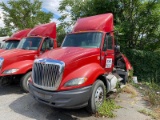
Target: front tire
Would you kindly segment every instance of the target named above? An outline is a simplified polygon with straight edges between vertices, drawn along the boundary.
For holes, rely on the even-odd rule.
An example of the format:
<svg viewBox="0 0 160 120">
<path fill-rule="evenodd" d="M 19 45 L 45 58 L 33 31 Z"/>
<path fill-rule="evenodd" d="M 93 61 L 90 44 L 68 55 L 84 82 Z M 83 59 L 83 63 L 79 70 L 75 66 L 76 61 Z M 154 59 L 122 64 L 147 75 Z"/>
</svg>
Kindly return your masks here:
<svg viewBox="0 0 160 120">
<path fill-rule="evenodd" d="M 101 106 L 104 101 L 105 95 L 105 87 L 104 83 L 100 80 L 97 80 L 93 85 L 92 89 L 92 93 L 88 103 L 87 110 L 92 113 L 98 112 L 97 111 L 100 106 Z"/>
<path fill-rule="evenodd" d="M 22 76 L 21 80 L 20 81 L 20 85 L 23 91 L 28 92 L 29 92 L 28 84 L 30 79 L 31 79 L 31 74 L 32 72 L 31 71 Z"/>
</svg>

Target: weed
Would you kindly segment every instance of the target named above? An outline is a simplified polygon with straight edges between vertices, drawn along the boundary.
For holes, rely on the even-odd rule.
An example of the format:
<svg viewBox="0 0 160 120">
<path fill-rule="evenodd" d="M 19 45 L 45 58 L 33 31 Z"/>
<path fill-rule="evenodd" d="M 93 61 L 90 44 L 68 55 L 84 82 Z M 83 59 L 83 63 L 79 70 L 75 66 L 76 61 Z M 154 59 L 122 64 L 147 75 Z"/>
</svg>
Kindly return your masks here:
<svg viewBox="0 0 160 120">
<path fill-rule="evenodd" d="M 131 81 L 131 86 L 132 84 L 135 88 L 139 88 L 139 84 L 132 82 Z"/>
<path fill-rule="evenodd" d="M 140 90 L 144 95 L 145 96 L 144 99 L 148 101 L 154 106 L 160 106 L 160 93 L 159 95 L 160 90 L 160 86 L 159 86 L 156 84 L 154 83 L 145 82 L 137 84 L 132 84 L 132 85 Z"/>
<path fill-rule="evenodd" d="M 158 118 L 157 117 L 156 114 L 155 114 L 152 112 L 148 110 L 144 109 L 137 111 L 141 113 L 142 113 L 148 116 L 150 116 L 154 119 Z"/>
<path fill-rule="evenodd" d="M 157 93 L 151 90 L 146 90 L 145 93 L 146 97 L 144 98 L 147 100 L 153 105 L 160 105 L 160 96 L 156 94 Z"/>
<path fill-rule="evenodd" d="M 132 80 L 134 71 L 133 68 L 129 71 L 129 82 L 134 81 Z"/>
<path fill-rule="evenodd" d="M 136 97 L 138 94 L 134 87 L 128 84 L 122 89 L 122 92 L 125 92 L 131 94 L 133 95 L 130 97 Z"/>
<path fill-rule="evenodd" d="M 160 104 L 160 94 L 158 94 L 156 93 L 160 91 L 160 88 L 157 84 L 153 83 L 145 82 L 143 83 L 142 84 L 142 85 L 144 89 L 144 93 L 146 97 L 144 98 L 147 100 L 154 106 L 159 106 Z"/>
<path fill-rule="evenodd" d="M 154 108 L 154 111 L 156 115 L 156 119 L 159 120 L 160 120 L 160 108 L 156 108 L 155 110 Z"/>
<path fill-rule="evenodd" d="M 98 109 L 98 116 L 99 116 L 103 117 L 101 116 L 112 118 L 116 116 L 113 112 L 116 108 L 117 109 L 122 108 L 120 106 L 116 105 L 114 100 L 110 99 L 106 99 L 108 100 L 105 100 L 101 107 Z"/>
</svg>

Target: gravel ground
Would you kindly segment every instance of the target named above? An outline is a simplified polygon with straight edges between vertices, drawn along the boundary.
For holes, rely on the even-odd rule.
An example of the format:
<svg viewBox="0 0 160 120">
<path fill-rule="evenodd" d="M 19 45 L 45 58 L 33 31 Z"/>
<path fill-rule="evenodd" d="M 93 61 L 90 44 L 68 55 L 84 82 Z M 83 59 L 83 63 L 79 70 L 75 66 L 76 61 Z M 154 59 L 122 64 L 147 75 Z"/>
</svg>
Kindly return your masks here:
<svg viewBox="0 0 160 120">
<path fill-rule="evenodd" d="M 11 86 L 0 87 L 0 120 L 107 120 L 151 120 L 151 117 L 145 115 L 138 112 L 138 110 L 147 109 L 145 100 L 143 101 L 140 95 L 137 97 L 133 98 L 129 97 L 132 95 L 125 93 L 123 93 L 119 95 L 116 99 L 117 104 L 119 104 L 122 108 L 119 109 L 114 112 L 117 116 L 117 117 L 110 119 L 112 118 L 97 118 L 90 114 L 84 109 L 74 110 L 56 109 L 52 107 L 36 102 L 30 95 L 31 94 L 23 93 L 18 85 L 9 85 Z"/>
</svg>

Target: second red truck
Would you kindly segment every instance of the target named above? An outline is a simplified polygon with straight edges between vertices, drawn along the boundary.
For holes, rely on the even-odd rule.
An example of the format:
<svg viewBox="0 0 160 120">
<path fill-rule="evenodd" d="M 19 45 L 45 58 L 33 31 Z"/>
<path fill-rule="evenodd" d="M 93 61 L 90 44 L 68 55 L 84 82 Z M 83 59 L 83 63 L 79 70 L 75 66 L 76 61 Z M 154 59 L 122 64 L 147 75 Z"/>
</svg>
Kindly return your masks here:
<svg viewBox="0 0 160 120">
<path fill-rule="evenodd" d="M 0 53 L 0 80 L 1 84 L 5 83 L 8 81 L 12 81 L 20 78 L 20 84 L 24 91 L 28 92 L 28 80 L 32 79 L 31 78 L 31 74 L 33 62 L 37 57 L 47 51 L 57 47 L 56 36 L 56 24 L 54 23 L 49 23 L 47 24 L 39 25 L 34 28 L 29 32 L 27 37 L 23 38 L 20 42 L 17 48 L 12 50 L 8 50 L 5 52 Z"/>
</svg>

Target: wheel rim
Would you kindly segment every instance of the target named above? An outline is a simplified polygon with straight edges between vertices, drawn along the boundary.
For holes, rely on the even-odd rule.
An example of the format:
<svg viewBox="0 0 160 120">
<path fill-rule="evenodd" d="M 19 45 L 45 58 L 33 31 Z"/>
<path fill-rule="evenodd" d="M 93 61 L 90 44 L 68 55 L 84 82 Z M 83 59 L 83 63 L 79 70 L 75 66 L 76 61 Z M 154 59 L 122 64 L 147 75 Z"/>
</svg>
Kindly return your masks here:
<svg viewBox="0 0 160 120">
<path fill-rule="evenodd" d="M 27 88 L 29 83 L 29 82 L 31 79 L 31 77 L 32 76 L 28 77 L 27 82 Z"/>
<path fill-rule="evenodd" d="M 96 91 L 95 94 L 95 103 L 96 107 L 98 107 L 102 104 L 103 100 L 104 94 L 103 88 L 99 86 Z"/>
</svg>

